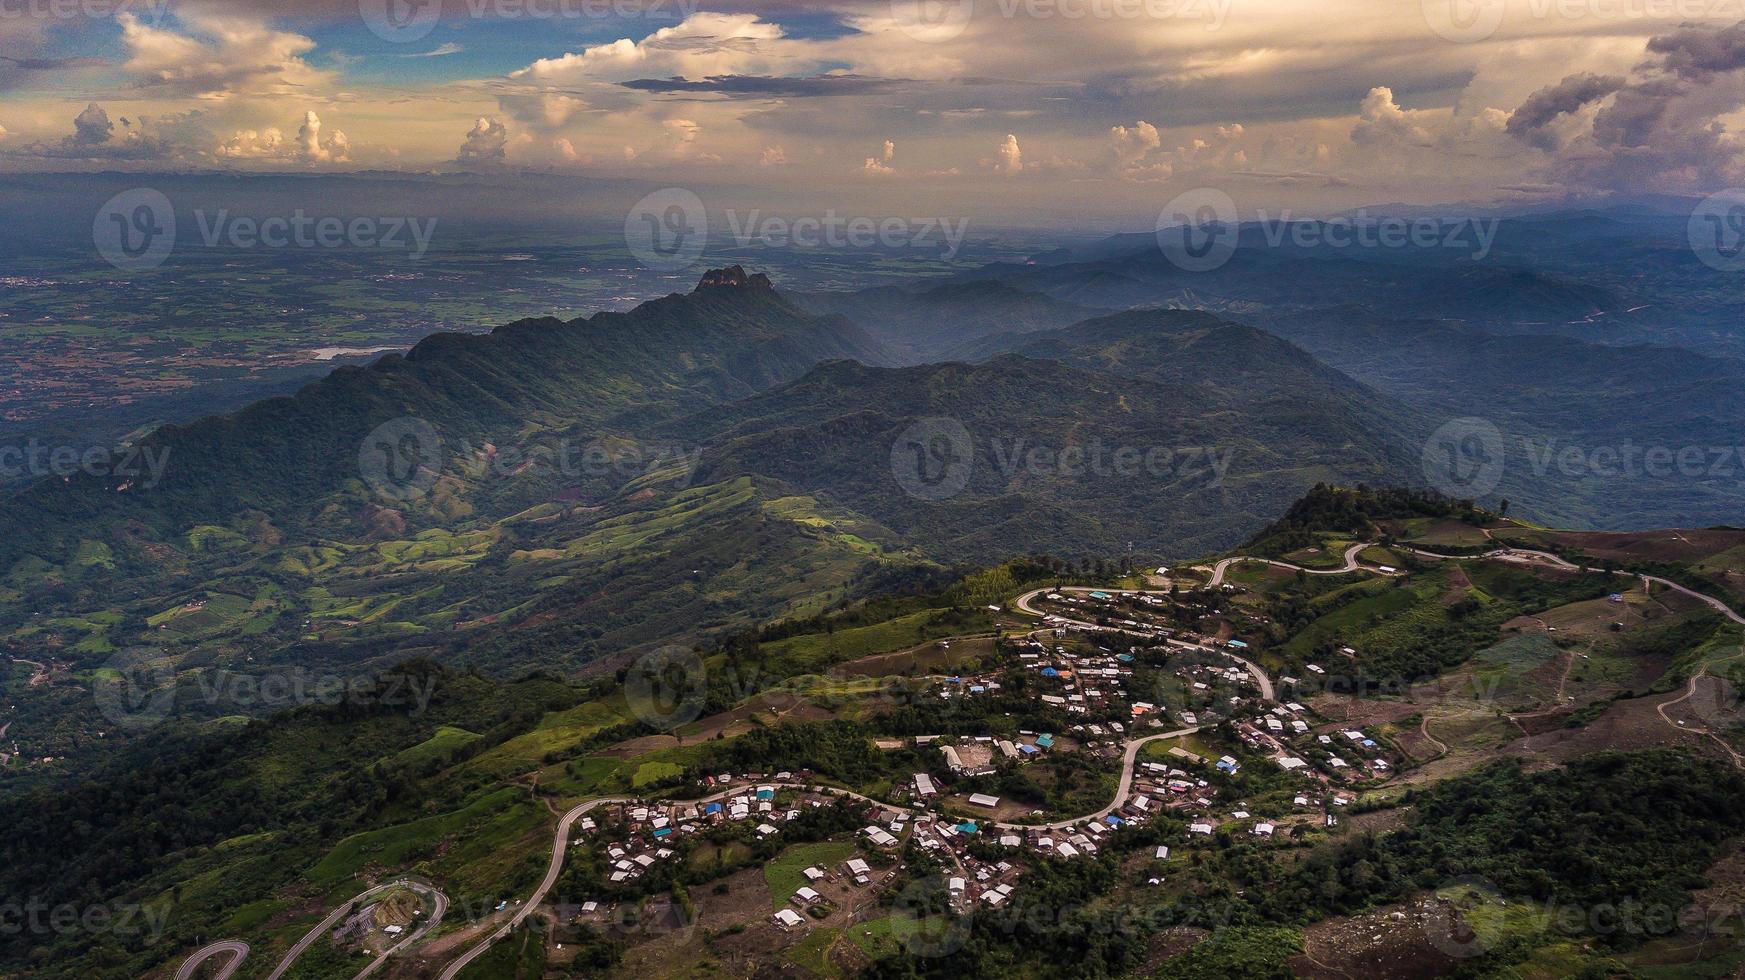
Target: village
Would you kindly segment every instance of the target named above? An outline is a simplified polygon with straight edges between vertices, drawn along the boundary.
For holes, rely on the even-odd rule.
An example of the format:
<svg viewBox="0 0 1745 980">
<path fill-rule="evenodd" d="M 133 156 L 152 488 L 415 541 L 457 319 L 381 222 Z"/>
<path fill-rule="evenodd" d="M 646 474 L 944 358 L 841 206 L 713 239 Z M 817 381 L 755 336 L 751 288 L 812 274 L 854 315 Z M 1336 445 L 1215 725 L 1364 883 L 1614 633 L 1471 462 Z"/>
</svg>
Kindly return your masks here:
<svg viewBox="0 0 1745 980">
<path fill-rule="evenodd" d="M 618 801 L 579 823 L 572 848 L 595 851 L 602 862 L 602 893 L 577 907 L 582 919 L 609 917 L 613 901 L 641 893 L 638 884 L 664 863 L 683 861 L 688 842 L 737 825 L 753 840 L 781 843 L 788 827 L 810 811 L 839 805 L 855 808 L 857 829 L 836 836 L 853 842 L 853 855 L 803 867 L 767 921 L 782 930 L 797 930 L 890 885 L 919 854 L 944 878 L 954 909 L 999 908 L 1011 900 L 1024 873 L 1038 861 L 1096 856 L 1121 834 L 1167 818 L 1139 873 L 1141 884 L 1164 885 L 1173 854 L 1222 834 L 1263 844 L 1272 837 L 1335 830 L 1360 787 L 1390 778 L 1401 755 L 1373 735 L 1321 717 L 1296 699 L 1273 700 L 1271 680 L 1239 656 L 1247 647 L 1238 639 L 1217 640 L 1176 626 L 1181 611 L 1170 598 L 1141 593 L 1096 590 L 1036 596 L 1043 628 L 1002 637 L 993 659 L 932 683 L 920 696 L 969 709 L 984 698 L 992 704 L 1021 690 L 1062 721 L 1055 730 L 920 735 L 878 741 L 880 749 L 910 749 L 940 762 L 939 770 L 915 772 L 878 799 L 826 784 L 811 772 L 706 774 L 696 780 L 697 801 Z M 1068 818 L 998 794 L 997 784 L 1027 770 L 1067 764 L 1104 767 L 1117 781 L 1101 809 Z M 1281 677 L 1287 691 L 1300 682 Z"/>
</svg>

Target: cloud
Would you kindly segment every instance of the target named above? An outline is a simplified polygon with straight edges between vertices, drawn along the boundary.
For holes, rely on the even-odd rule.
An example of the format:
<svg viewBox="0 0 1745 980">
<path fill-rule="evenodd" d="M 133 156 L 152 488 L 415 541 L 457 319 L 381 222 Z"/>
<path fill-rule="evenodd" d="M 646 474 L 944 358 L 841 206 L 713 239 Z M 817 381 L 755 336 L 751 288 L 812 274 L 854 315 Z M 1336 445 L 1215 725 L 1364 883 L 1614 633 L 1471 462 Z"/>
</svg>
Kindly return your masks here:
<svg viewBox="0 0 1745 980">
<path fill-rule="evenodd" d="M 759 163 L 763 167 L 778 167 L 788 165 L 788 160 L 784 149 L 780 146 L 771 146 L 763 149 Z"/>
<path fill-rule="evenodd" d="M 322 134 L 323 124 L 316 111 L 307 110 L 294 137 L 288 139 L 280 128 L 271 126 L 238 130 L 216 147 L 215 155 L 222 159 L 237 161 L 253 161 L 273 163 L 340 164 L 350 162 L 350 144 L 345 132 L 336 129 L 324 139 Z"/>
<path fill-rule="evenodd" d="M 73 147 L 93 147 L 106 143 L 113 135 L 114 126 L 105 109 L 95 103 L 91 103 L 73 120 L 74 134 L 68 139 Z"/>
<path fill-rule="evenodd" d="M 862 170 L 867 176 L 889 176 L 897 173 L 891 165 L 894 160 L 895 144 L 894 140 L 886 139 L 883 144 L 881 154 L 876 157 L 869 157 L 865 159 Z"/>
<path fill-rule="evenodd" d="M 503 123 L 495 118 L 479 117 L 472 128 L 466 135 L 456 155 L 456 162 L 467 166 L 491 166 L 503 164 L 507 158 L 508 132 Z"/>
<path fill-rule="evenodd" d="M 1616 92 L 1625 85 L 1625 79 L 1620 76 L 1580 73 L 1568 76 L 1556 84 L 1534 91 L 1507 119 L 1506 130 L 1510 135 L 1539 148 L 1549 150 L 1557 149 L 1566 140 L 1549 128 L 1562 117 L 1571 117 L 1584 108 Z"/>
<path fill-rule="evenodd" d="M 669 140 L 677 145 L 686 145 L 694 142 L 699 134 L 701 127 L 692 120 L 675 118 L 663 121 L 663 127 Z"/>
<path fill-rule="evenodd" d="M 572 95 L 553 92 L 530 92 L 500 95 L 498 101 L 500 107 L 517 121 L 548 131 L 559 129 L 590 108 L 586 101 Z"/>
<path fill-rule="evenodd" d="M 1551 153 L 1550 174 L 1567 184 L 1598 190 L 1637 190 L 1649 188 L 1680 192 L 1701 192 L 1732 183 L 1744 176 L 1740 163 L 1743 146 L 1722 120 L 1745 108 L 1745 21 L 1721 29 L 1685 24 L 1647 41 L 1646 56 L 1623 77 L 1576 73 L 1531 94 L 1509 119 L 1508 133 L 1526 144 Z"/>
<path fill-rule="evenodd" d="M 1014 174 L 1021 172 L 1024 166 L 1018 141 L 1015 135 L 1007 134 L 997 151 L 998 155 L 997 170 L 1003 173 Z"/>
<path fill-rule="evenodd" d="M 349 141 L 343 131 L 335 130 L 326 142 L 321 139 L 321 121 L 314 110 L 305 112 L 305 119 L 298 132 L 297 143 L 301 158 L 308 162 L 344 162 L 348 161 Z"/>
<path fill-rule="evenodd" d="M 1394 92 L 1384 85 L 1371 88 L 1360 104 L 1358 121 L 1351 131 L 1352 142 L 1362 145 L 1393 145 L 1402 144 L 1425 146 L 1433 144 L 1435 140 L 1429 130 L 1414 120 L 1414 114 L 1403 110 L 1394 100 Z"/>
<path fill-rule="evenodd" d="M 134 86 L 159 96 L 219 100 L 240 96 L 278 96 L 305 94 L 329 81 L 328 75 L 302 60 L 316 45 L 306 36 L 269 29 L 261 22 L 235 17 L 212 16 L 192 10 L 183 12 L 178 19 L 191 33 L 181 34 L 148 25 L 129 12 L 117 15 L 128 56 L 123 69 L 132 76 Z"/>
<path fill-rule="evenodd" d="M 212 137 L 199 110 L 157 115 L 122 116 L 112 120 L 107 110 L 97 103 L 90 103 L 73 119 L 73 132 L 54 142 L 38 141 L 8 147 L 5 156 L 51 160 L 123 161 L 183 164 L 201 161 L 209 156 Z"/>
<path fill-rule="evenodd" d="M 782 28 L 753 14 L 703 12 L 691 15 L 679 24 L 657 30 L 638 42 L 627 38 L 588 47 L 579 52 L 539 60 L 510 74 L 512 80 L 550 84 L 567 84 L 591 82 L 626 82 L 652 77 L 685 79 L 772 73 L 775 69 L 796 67 L 799 63 L 791 45 L 777 45 L 785 36 Z"/>
<path fill-rule="evenodd" d="M 403 58 L 430 58 L 443 57 L 455 54 L 461 53 L 466 49 L 461 45 L 454 42 L 444 42 L 434 49 L 426 52 L 420 52 L 406 53 L 399 56 Z"/>
<path fill-rule="evenodd" d="M 757 99 L 831 97 L 858 95 L 887 91 L 905 84 L 906 80 L 880 78 L 854 74 L 826 74 L 798 77 L 780 77 L 764 75 L 720 75 L 694 81 L 679 77 L 665 79 L 639 78 L 620 83 L 623 87 L 639 91 L 666 93 L 709 93 L 734 98 Z"/>
</svg>

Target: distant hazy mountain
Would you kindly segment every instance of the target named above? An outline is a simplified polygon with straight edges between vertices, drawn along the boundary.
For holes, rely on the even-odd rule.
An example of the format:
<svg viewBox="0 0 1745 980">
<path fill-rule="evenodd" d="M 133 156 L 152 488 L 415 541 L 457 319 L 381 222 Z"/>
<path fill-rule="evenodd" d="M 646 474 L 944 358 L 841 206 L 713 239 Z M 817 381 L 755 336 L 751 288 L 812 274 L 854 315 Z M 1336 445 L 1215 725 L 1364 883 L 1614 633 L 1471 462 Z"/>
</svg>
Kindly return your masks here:
<svg viewBox="0 0 1745 980">
<path fill-rule="evenodd" d="M 1745 362 L 1667 347 L 1601 345 L 1560 336 L 1494 335 L 1454 322 L 1395 318 L 1360 305 L 1268 318 L 1268 329 L 1302 346 L 1327 363 L 1441 421 L 1461 417 L 1484 418 L 1499 427 L 1508 461 L 1497 490 L 1546 520 L 1563 525 L 1620 528 L 1681 524 L 1736 523 L 1745 512 L 1745 461 L 1734 448 L 1745 429 Z M 1702 463 L 1651 470 L 1642 454 L 1651 448 Z M 1570 448 L 1601 465 L 1566 466 L 1553 459 Z M 1636 446 L 1636 461 L 1605 465 L 1611 452 L 1625 452 Z"/>
<path fill-rule="evenodd" d="M 748 472 L 776 477 L 876 519 L 932 553 L 982 560 L 1029 547 L 1071 554 L 1122 551 L 1130 544 L 1144 551 L 1185 554 L 1229 545 L 1241 529 L 1333 472 L 1345 480 L 1377 479 L 1414 461 L 1404 411 L 1276 337 L 1203 315 L 1148 310 L 1027 337 L 1026 357 L 1006 354 L 976 365 L 946 364 L 891 370 L 837 362 L 698 421 L 711 442 L 700 472 L 707 480 Z M 914 494 L 902 481 L 912 471 L 904 439 L 918 425 L 931 434 L 952 433 L 963 487 L 942 500 Z M 1137 465 L 1125 473 L 1115 459 L 1122 450 L 1174 462 Z M 1105 456 L 1101 464 L 1060 465 L 1096 452 Z"/>
<path fill-rule="evenodd" d="M 1096 311 L 1039 293 L 1017 289 L 999 282 L 985 280 L 928 285 L 879 287 L 850 293 L 818 293 L 796 296 L 795 303 L 815 313 L 844 315 L 895 350 L 907 364 L 935 362 L 960 357 L 983 337 L 1011 334 L 1023 334 L 1073 323 L 1092 315 Z"/>
</svg>

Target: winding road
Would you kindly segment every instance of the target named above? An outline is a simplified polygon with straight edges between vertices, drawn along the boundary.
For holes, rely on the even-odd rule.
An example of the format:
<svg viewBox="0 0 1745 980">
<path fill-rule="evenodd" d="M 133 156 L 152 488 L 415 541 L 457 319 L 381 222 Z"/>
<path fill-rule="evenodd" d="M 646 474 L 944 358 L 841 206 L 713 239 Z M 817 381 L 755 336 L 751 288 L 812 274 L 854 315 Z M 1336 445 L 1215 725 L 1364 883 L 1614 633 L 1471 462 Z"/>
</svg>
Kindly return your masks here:
<svg viewBox="0 0 1745 980">
<path fill-rule="evenodd" d="M 305 934 L 285 955 L 269 975 L 267 980 L 276 980 L 286 973 L 317 939 L 331 930 L 362 901 L 393 888 L 405 887 L 431 898 L 433 905 L 432 915 L 404 939 L 380 955 L 356 976 L 355 980 L 369 976 L 389 958 L 405 949 L 439 926 L 448 908 L 448 898 L 432 885 L 412 879 L 397 879 L 368 889 L 336 908 L 325 918 Z M 241 966 L 250 952 L 249 944 L 236 940 L 222 940 L 198 949 L 185 960 L 175 975 L 176 980 L 189 980 L 204 961 L 216 955 L 229 954 L 232 958 L 216 975 L 214 980 L 228 980 Z"/>
<path fill-rule="evenodd" d="M 1071 592 L 1086 593 L 1105 590 L 1087 587 L 1040 588 L 1024 594 L 1014 601 L 1015 608 L 1024 613 L 1041 617 L 1053 616 L 1066 626 L 1088 631 L 1121 633 L 1153 640 L 1161 639 L 1155 633 L 1108 626 L 1072 619 L 1037 609 L 1031 603 L 1039 596 L 1052 592 Z M 1264 699 L 1276 700 L 1274 685 L 1269 676 L 1256 664 L 1227 650 L 1169 638 L 1162 638 L 1167 645 L 1222 656 L 1240 665 L 1252 675 Z M 1114 590 L 1115 594 L 1168 596 L 1166 592 Z"/>
<path fill-rule="evenodd" d="M 1346 574 L 1361 570 L 1379 574 L 1398 574 L 1383 572 L 1377 568 L 1361 565 L 1357 559 L 1362 551 L 1375 545 L 1371 543 L 1356 543 L 1347 548 L 1344 554 L 1344 566 L 1331 569 L 1319 569 L 1304 567 L 1273 559 L 1245 556 L 1239 556 L 1222 559 L 1213 567 L 1213 573 L 1206 587 L 1217 587 L 1223 584 L 1227 569 L 1234 564 L 1245 563 L 1261 563 L 1309 574 L 1330 575 Z"/>
<path fill-rule="evenodd" d="M 239 968 L 250 952 L 250 946 L 244 942 L 233 940 L 227 940 L 211 944 L 198 950 L 185 960 L 175 975 L 175 980 L 190 980 L 203 962 L 216 955 L 229 954 L 232 958 L 214 974 L 212 980 L 228 980 Z"/>
</svg>

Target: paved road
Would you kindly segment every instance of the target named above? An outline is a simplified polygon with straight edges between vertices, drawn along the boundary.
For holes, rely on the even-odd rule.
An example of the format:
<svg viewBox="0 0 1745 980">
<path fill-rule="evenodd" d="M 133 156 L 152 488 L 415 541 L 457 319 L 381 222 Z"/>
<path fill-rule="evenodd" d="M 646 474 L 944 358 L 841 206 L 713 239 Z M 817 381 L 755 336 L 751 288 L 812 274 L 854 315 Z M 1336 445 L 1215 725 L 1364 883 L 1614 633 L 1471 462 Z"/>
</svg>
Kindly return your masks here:
<svg viewBox="0 0 1745 980">
<path fill-rule="evenodd" d="M 184 962 L 175 974 L 175 980 L 189 980 L 204 961 L 216 955 L 229 954 L 231 958 L 214 976 L 212 980 L 226 980 L 234 974 L 249 954 L 250 948 L 248 944 L 237 940 L 226 940 L 211 944 L 196 951 Z"/>
<path fill-rule="evenodd" d="M 368 898 L 397 887 L 409 887 L 422 894 L 441 896 L 441 892 L 430 886 L 410 880 L 401 879 L 379 885 L 361 893 L 331 912 L 329 916 L 303 936 L 268 976 L 268 980 L 278 980 L 285 973 L 316 939 L 332 930 L 342 918 L 354 911 L 357 905 Z M 438 925 L 447 907 L 447 898 L 443 896 L 437 900 L 435 912 L 418 932 L 422 933 Z M 357 976 L 361 978 L 374 970 L 379 963 L 379 958 Z"/>
<path fill-rule="evenodd" d="M 1125 629 L 1070 619 L 1035 608 L 1032 603 L 1038 596 L 1051 592 L 1077 592 L 1108 591 L 1086 587 L 1066 587 L 1059 589 L 1037 589 L 1021 596 L 1013 603 L 1019 611 L 1041 617 L 1053 615 L 1060 619 L 1065 625 L 1090 631 L 1122 633 L 1155 641 L 1159 638 L 1155 633 Z M 1237 663 L 1249 672 L 1254 678 L 1263 698 L 1270 700 L 1276 700 L 1274 685 L 1268 675 L 1258 665 L 1223 648 L 1210 647 L 1180 640 L 1164 638 L 1164 642 L 1172 646 L 1220 655 Z M 1116 590 L 1122 594 L 1147 594 L 1167 596 L 1167 592 L 1156 592 Z"/>
<path fill-rule="evenodd" d="M 441 891 L 426 883 L 408 879 L 397 879 L 366 890 L 335 909 L 301 938 L 286 954 L 268 976 L 268 980 L 278 980 L 315 941 L 333 928 L 361 902 L 372 896 L 397 887 L 408 887 L 433 899 L 433 913 L 418 929 L 384 953 L 356 976 L 358 980 L 372 973 L 389 957 L 396 954 L 439 926 L 448 908 L 448 899 Z M 187 980 L 204 960 L 220 953 L 230 952 L 234 959 L 217 975 L 216 980 L 227 980 L 242 964 L 251 949 L 246 943 L 235 940 L 226 940 L 211 944 L 196 951 L 178 969 L 175 980 Z"/>
<path fill-rule="evenodd" d="M 1216 587 L 1223 584 L 1226 571 L 1231 565 L 1244 562 L 1261 563 L 1309 574 L 1332 575 L 1349 573 L 1361 570 L 1371 571 L 1376 574 L 1386 574 L 1375 568 L 1361 565 L 1356 558 L 1365 549 L 1372 546 L 1371 542 L 1352 544 L 1345 552 L 1343 567 L 1331 569 L 1321 569 L 1309 568 L 1277 560 L 1244 556 L 1226 558 L 1216 563 L 1207 587 Z"/>
<path fill-rule="evenodd" d="M 1439 560 L 1479 557 L 1506 560 L 1538 560 L 1567 569 L 1598 573 L 1605 572 L 1604 568 L 1576 565 L 1553 553 L 1528 549 L 1508 548 L 1495 549 L 1476 556 L 1447 555 L 1413 548 L 1403 548 L 1407 552 L 1422 557 Z M 1676 582 L 1661 577 L 1614 569 L 1613 574 L 1655 583 L 1705 603 L 1736 624 L 1745 625 L 1745 617 L 1722 600 L 1696 591 Z"/>
<path fill-rule="evenodd" d="M 632 802 L 630 797 L 606 797 L 587 801 L 566 812 L 560 820 L 552 846 L 552 855 L 545 877 L 529 898 L 505 924 L 451 963 L 440 975 L 440 980 L 452 980 L 472 962 L 488 950 L 495 942 L 508 936 L 535 910 L 555 883 L 562 869 L 564 858 L 569 846 L 569 831 L 576 821 L 596 807 L 613 803 Z"/>
<path fill-rule="evenodd" d="M 372 974 L 389 959 L 418 942 L 426 935 L 438 927 L 447 911 L 448 900 L 445 894 L 433 888 L 426 891 L 420 887 L 418 890 L 432 897 L 434 908 L 432 914 L 415 930 L 401 941 L 383 952 L 368 966 L 356 975 L 355 980 L 362 980 Z"/>
</svg>

